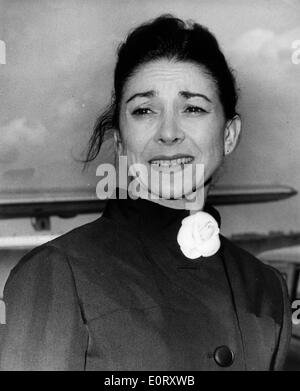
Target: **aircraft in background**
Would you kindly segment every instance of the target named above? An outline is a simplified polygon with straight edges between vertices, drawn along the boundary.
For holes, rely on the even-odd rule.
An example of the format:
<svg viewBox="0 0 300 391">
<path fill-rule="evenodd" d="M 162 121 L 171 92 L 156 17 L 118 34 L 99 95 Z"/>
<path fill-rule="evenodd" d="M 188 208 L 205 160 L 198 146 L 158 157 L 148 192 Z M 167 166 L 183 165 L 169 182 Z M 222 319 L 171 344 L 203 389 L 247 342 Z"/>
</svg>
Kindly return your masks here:
<svg viewBox="0 0 300 391">
<path fill-rule="evenodd" d="M 40 190 L 36 191 L 23 191 L 19 193 L 9 191 L 5 192 L 0 192 L 0 219 L 31 218 L 31 222 L 36 232 L 38 233 L 34 236 L 9 236 L 11 237 L 0 236 L 0 248 L 32 248 L 56 237 L 56 234 L 46 235 L 46 231 L 50 231 L 50 217 L 57 216 L 63 218 L 70 218 L 85 214 L 101 214 L 106 202 L 97 198 L 95 192 L 87 189 L 71 189 L 62 191 L 58 190 Z M 291 187 L 282 185 L 274 186 L 270 185 L 242 186 L 218 185 L 213 188 L 210 192 L 207 199 L 207 203 L 213 205 L 230 205 L 279 201 L 296 195 L 297 191 Z M 42 235 L 37 235 L 42 231 Z"/>
<path fill-rule="evenodd" d="M 41 190 L 34 192 L 23 191 L 19 193 L 13 192 L 0 192 L 0 218 L 41 217 L 55 216 L 64 217 L 74 217 L 79 214 L 100 213 L 106 202 L 97 198 L 97 195 L 87 190 L 72 189 L 67 191 L 55 190 Z M 297 194 L 297 191 L 291 187 L 279 185 L 275 186 L 269 185 L 241 186 L 219 185 L 212 189 L 208 196 L 207 203 L 214 205 L 226 205 L 256 203 L 276 201 L 291 197 Z"/>
</svg>

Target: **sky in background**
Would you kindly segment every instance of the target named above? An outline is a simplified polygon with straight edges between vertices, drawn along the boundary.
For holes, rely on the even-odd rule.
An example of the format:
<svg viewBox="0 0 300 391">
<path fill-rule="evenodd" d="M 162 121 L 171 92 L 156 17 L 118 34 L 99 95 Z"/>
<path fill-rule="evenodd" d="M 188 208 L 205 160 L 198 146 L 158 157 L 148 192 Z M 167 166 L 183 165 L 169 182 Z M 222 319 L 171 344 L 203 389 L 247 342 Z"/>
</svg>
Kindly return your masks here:
<svg viewBox="0 0 300 391">
<path fill-rule="evenodd" d="M 288 184 L 300 192 L 300 128 L 300 66 L 292 63 L 292 42 L 300 39 L 300 2 L 296 0 L 229 0 L 225 1 L 177 0 L 79 0 L 0 0 L 0 39 L 6 42 L 6 65 L 0 65 L 0 194 L 8 190 L 20 193 L 30 190 L 43 194 L 47 189 L 93 189 L 97 181 L 95 169 L 100 160 L 94 163 L 87 172 L 82 173 L 82 164 L 77 160 L 83 157 L 83 153 L 96 117 L 110 100 L 115 53 L 120 42 L 131 28 L 162 13 L 171 13 L 181 18 L 194 20 L 207 26 L 216 36 L 235 72 L 240 90 L 239 111 L 243 120 L 243 135 L 238 149 L 223 168 L 220 183 L 237 185 L 254 184 Z M 291 199 L 274 203 L 224 207 L 220 208 L 226 233 L 284 231 L 300 231 L 300 195 Z M 109 142 L 101 161 L 108 161 L 111 150 Z M 1 221 L 0 234 L 4 227 Z"/>
</svg>

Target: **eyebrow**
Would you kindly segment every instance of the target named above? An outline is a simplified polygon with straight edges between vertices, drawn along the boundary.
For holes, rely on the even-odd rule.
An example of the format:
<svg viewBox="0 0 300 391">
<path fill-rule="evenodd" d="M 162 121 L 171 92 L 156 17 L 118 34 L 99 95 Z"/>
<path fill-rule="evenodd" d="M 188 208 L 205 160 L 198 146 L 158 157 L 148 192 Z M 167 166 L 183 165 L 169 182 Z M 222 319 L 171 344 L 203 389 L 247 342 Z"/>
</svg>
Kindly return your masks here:
<svg viewBox="0 0 300 391">
<path fill-rule="evenodd" d="M 178 94 L 186 99 L 194 98 L 195 97 L 199 97 L 203 98 L 207 101 L 211 103 L 213 102 L 205 95 L 200 93 L 199 93 L 188 91 L 181 91 Z M 147 98 L 156 96 L 157 94 L 154 90 L 150 90 L 148 91 L 137 93 L 131 96 L 126 102 L 127 103 L 128 103 L 134 99 L 139 97 L 142 98 Z"/>
<path fill-rule="evenodd" d="M 126 102 L 127 103 L 128 103 L 134 99 L 138 97 L 147 97 L 145 98 L 153 97 L 157 94 L 156 93 L 154 90 L 150 90 L 148 91 L 137 93 L 131 96 Z"/>
<path fill-rule="evenodd" d="M 203 98 L 209 102 L 212 103 L 212 102 L 206 95 L 198 93 L 187 91 L 180 91 L 179 94 L 180 95 L 186 99 L 189 99 L 195 97 L 199 97 Z"/>
</svg>

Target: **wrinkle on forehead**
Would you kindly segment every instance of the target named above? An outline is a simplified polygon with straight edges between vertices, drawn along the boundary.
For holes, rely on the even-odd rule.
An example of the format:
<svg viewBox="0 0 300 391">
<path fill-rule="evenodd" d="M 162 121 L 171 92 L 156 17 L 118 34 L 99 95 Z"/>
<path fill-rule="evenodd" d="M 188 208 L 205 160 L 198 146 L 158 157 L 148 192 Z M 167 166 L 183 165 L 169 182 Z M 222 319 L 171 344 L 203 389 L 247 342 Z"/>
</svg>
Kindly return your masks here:
<svg viewBox="0 0 300 391">
<path fill-rule="evenodd" d="M 125 86 L 124 93 L 124 98 L 129 96 L 131 94 L 148 90 L 155 90 L 159 96 L 159 92 L 156 87 L 159 86 L 162 91 L 178 89 L 183 90 L 193 90 L 194 92 L 205 93 L 210 97 L 213 97 L 217 92 L 217 88 L 215 82 L 209 74 L 207 70 L 191 62 L 190 62 L 164 60 L 157 60 L 141 65 L 128 80 Z"/>
</svg>

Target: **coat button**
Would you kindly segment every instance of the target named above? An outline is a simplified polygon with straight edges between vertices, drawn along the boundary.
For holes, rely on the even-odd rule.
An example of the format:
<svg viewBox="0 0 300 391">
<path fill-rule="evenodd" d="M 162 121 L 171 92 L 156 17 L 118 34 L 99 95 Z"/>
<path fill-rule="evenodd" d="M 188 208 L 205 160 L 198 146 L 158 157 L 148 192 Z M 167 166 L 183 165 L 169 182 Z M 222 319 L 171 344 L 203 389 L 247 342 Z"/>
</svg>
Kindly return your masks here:
<svg viewBox="0 0 300 391">
<path fill-rule="evenodd" d="M 219 366 L 224 367 L 226 367 L 231 366 L 234 360 L 234 354 L 231 349 L 227 346 L 223 345 L 216 348 L 214 354 L 214 359 Z"/>
</svg>

